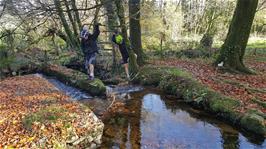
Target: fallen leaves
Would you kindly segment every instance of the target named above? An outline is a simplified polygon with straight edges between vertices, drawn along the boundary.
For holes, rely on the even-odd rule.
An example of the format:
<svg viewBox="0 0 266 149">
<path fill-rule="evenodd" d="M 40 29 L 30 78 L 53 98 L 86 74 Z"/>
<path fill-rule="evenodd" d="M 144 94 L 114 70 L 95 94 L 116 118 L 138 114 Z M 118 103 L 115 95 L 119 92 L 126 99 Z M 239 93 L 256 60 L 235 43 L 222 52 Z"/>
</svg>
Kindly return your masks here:
<svg viewBox="0 0 266 149">
<path fill-rule="evenodd" d="M 82 119 L 95 125 L 98 123 L 88 116 L 93 111 L 84 108 L 78 103 L 70 101 L 68 96 L 60 92 L 51 84 L 43 78 L 32 75 L 28 75 L 24 76 L 10 78 L 0 81 L 0 103 L 1 101 L 0 110 L 0 149 L 5 148 L 39 148 L 43 145 L 48 148 L 52 148 L 57 144 L 64 142 L 67 138 L 67 129 L 70 127 L 75 127 L 72 129 L 78 129 L 80 127 L 84 128 L 75 134 L 79 136 L 87 131 L 94 131 L 91 126 L 84 127 L 79 123 L 85 123 Z M 25 126 L 28 125 L 28 128 Z"/>
<path fill-rule="evenodd" d="M 266 103 L 266 62 L 260 62 L 249 60 L 247 64 L 251 68 L 256 70 L 258 74 L 256 75 L 245 75 L 225 73 L 218 73 L 216 69 L 212 67 L 211 63 L 198 59 L 169 59 L 167 60 L 157 60 L 151 63 L 158 65 L 174 66 L 189 72 L 202 83 L 211 88 L 223 94 L 240 100 L 242 106 L 239 107 L 238 111 L 243 112 L 249 109 L 257 109 L 265 113 L 265 108 L 258 104 L 253 102 L 252 99 L 258 99 Z"/>
</svg>

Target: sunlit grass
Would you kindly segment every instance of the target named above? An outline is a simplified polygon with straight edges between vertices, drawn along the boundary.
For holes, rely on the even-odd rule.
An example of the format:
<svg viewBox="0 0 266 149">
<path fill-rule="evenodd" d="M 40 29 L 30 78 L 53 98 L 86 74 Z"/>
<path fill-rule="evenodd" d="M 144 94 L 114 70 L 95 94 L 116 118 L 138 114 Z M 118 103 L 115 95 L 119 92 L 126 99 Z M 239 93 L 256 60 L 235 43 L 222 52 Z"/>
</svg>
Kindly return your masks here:
<svg viewBox="0 0 266 149">
<path fill-rule="evenodd" d="M 266 36 L 265 38 L 261 37 L 250 37 L 249 41 L 248 42 L 247 48 L 251 49 L 254 48 L 252 49 L 257 48 L 262 49 L 266 49 Z M 223 42 L 224 41 L 219 40 L 215 40 L 213 44 L 213 47 L 218 48 L 220 48 L 222 46 Z"/>
</svg>

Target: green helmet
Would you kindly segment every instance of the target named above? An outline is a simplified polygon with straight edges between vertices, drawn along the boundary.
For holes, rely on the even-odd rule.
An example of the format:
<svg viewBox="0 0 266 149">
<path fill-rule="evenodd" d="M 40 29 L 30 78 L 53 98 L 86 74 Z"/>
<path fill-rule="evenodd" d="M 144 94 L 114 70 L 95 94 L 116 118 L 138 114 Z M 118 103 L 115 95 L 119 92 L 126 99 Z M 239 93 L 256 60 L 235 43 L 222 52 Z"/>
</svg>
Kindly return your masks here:
<svg viewBox="0 0 266 149">
<path fill-rule="evenodd" d="M 116 41 L 116 43 L 121 44 L 123 43 L 123 39 L 122 35 L 116 35 L 115 39 Z"/>
</svg>

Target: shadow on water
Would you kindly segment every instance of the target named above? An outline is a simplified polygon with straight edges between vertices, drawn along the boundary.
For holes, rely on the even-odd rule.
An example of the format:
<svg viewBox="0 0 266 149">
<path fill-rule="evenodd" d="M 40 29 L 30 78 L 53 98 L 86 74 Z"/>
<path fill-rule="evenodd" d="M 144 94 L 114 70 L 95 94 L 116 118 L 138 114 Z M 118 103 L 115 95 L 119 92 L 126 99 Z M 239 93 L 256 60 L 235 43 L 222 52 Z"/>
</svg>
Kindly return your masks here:
<svg viewBox="0 0 266 149">
<path fill-rule="evenodd" d="M 140 148 L 155 149 L 173 149 L 180 148 L 189 149 L 194 148 L 201 149 L 218 149 L 222 148 L 227 149 L 252 149 L 254 148 L 259 149 L 266 148 L 266 143 L 263 138 L 246 137 L 237 130 L 226 124 L 216 119 L 212 116 L 199 110 L 196 110 L 185 104 L 179 101 L 160 96 L 162 94 L 154 90 L 146 90 L 142 92 L 131 94 L 132 99 L 126 102 L 126 107 L 133 113 L 129 115 L 122 115 L 111 117 L 105 120 L 105 129 L 103 139 L 103 144 L 101 148 L 108 148 L 136 149 Z"/>
</svg>

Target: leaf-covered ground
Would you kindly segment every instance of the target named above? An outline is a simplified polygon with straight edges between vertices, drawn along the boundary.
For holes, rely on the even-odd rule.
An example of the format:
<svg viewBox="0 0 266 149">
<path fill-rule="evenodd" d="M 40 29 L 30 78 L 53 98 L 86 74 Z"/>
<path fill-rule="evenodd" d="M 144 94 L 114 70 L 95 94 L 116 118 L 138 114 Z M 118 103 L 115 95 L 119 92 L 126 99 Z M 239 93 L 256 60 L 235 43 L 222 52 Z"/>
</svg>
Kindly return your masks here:
<svg viewBox="0 0 266 149">
<path fill-rule="evenodd" d="M 169 59 L 165 60 L 156 60 L 152 61 L 153 64 L 158 65 L 162 65 L 173 66 L 189 72 L 198 80 L 205 85 L 223 94 L 234 98 L 240 100 L 242 106 L 237 109 L 241 112 L 244 112 L 249 109 L 257 109 L 266 114 L 266 111 L 264 103 L 266 103 L 266 62 L 260 61 L 256 61 L 252 59 L 248 59 L 246 62 L 246 65 L 256 71 L 258 75 L 246 75 L 225 73 L 221 73 L 214 68 L 211 63 L 206 60 L 198 59 Z"/>
<path fill-rule="evenodd" d="M 48 148 L 55 147 L 59 147 L 63 141 L 69 140 L 70 134 L 74 127 L 74 136 L 81 136 L 90 129 L 87 127 L 82 127 L 86 124 L 79 120 L 82 119 L 91 124 L 90 127 L 94 127 L 94 122 L 89 120 L 88 121 L 91 111 L 88 109 L 75 102 L 69 100 L 69 97 L 56 90 L 54 86 L 44 79 L 41 78 L 34 75 L 29 75 L 25 76 L 9 78 L 1 81 L 0 82 L 0 148 L 37 148 L 44 147 Z"/>
</svg>

